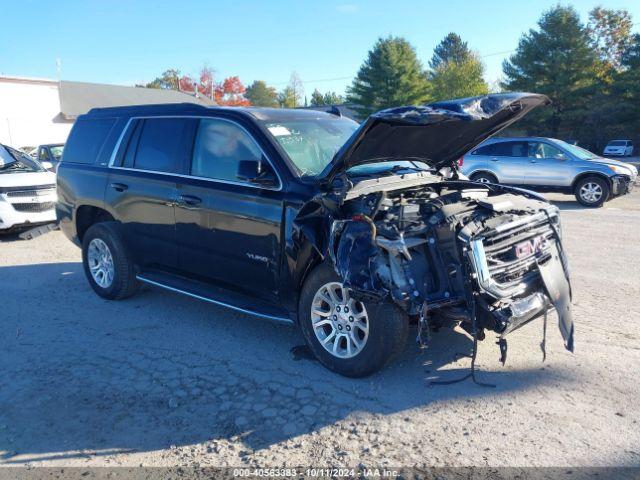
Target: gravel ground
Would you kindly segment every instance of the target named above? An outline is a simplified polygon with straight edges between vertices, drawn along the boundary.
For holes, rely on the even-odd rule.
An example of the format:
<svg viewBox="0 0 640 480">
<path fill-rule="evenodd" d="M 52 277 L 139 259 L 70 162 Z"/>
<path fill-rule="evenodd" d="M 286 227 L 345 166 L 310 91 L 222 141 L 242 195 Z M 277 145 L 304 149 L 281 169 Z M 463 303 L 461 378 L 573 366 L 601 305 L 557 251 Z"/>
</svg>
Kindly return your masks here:
<svg viewBox="0 0 640 480">
<path fill-rule="evenodd" d="M 411 341 L 398 362 L 368 379 L 354 380 L 336 376 L 313 361 L 290 352 L 303 341 L 294 328 L 260 320 L 150 287 L 128 301 L 110 302 L 100 299 L 90 289 L 82 273 L 79 250 L 57 231 L 27 242 L 8 237 L 0 248 L 0 464 L 43 466 L 305 465 L 324 466 L 563 466 L 640 465 L 639 391 L 640 270 L 640 191 L 593 211 L 580 208 L 570 197 L 550 196 L 561 206 L 566 243 L 572 267 L 576 329 L 576 354 L 564 351 L 554 317 L 550 318 L 547 361 L 543 364 L 539 345 L 543 328 L 539 320 L 510 336 L 507 366 L 498 364 L 499 351 L 491 336 L 479 344 L 480 379 L 497 384 L 492 390 L 467 382 L 446 386 L 430 386 L 430 379 L 453 379 L 468 372 L 468 358 L 458 359 L 456 352 L 470 352 L 471 340 L 461 331 L 443 330 L 433 335 L 431 348 L 422 354 Z"/>
</svg>

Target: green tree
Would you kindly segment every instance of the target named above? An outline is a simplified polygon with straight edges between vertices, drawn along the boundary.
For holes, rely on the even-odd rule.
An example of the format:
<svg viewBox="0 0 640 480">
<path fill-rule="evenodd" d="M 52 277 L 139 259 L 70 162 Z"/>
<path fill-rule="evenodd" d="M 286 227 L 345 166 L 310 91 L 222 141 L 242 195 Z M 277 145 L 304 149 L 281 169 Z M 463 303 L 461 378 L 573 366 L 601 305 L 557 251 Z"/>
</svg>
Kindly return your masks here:
<svg viewBox="0 0 640 480">
<path fill-rule="evenodd" d="M 282 91 L 278 93 L 277 99 L 279 104 L 282 108 L 296 108 L 297 104 L 296 93 L 294 89 L 290 86 L 286 86 Z"/>
<path fill-rule="evenodd" d="M 380 38 L 369 52 L 367 57 L 347 91 L 347 101 L 356 105 L 354 108 L 362 118 L 380 109 L 404 105 L 423 103 L 429 98 L 429 85 L 421 63 L 418 59 L 414 48 L 405 39 L 397 37 L 389 37 L 384 39 Z"/>
<path fill-rule="evenodd" d="M 631 29 L 633 25 L 632 17 L 628 11 L 624 9 L 617 10 L 604 8 L 599 6 L 592 9 L 589 13 L 589 20 L 587 28 L 590 38 L 591 44 L 606 67 L 610 67 L 618 70 L 621 66 L 622 56 L 632 44 L 632 36 Z"/>
<path fill-rule="evenodd" d="M 150 88 L 162 89 L 175 90 L 179 90 L 179 83 L 181 76 L 180 70 L 176 69 L 168 69 L 162 73 L 161 76 L 156 78 L 152 81 L 146 84 L 145 87 Z"/>
<path fill-rule="evenodd" d="M 315 89 L 312 94 L 311 96 L 311 100 L 310 102 L 312 106 L 316 106 L 325 105 L 325 102 L 323 94 L 317 89 Z"/>
<path fill-rule="evenodd" d="M 324 98 L 323 98 L 325 106 L 326 105 L 338 105 L 344 103 L 344 98 L 340 95 L 335 92 L 331 91 L 324 94 Z"/>
<path fill-rule="evenodd" d="M 506 91 L 529 91 L 548 95 L 554 103 L 549 107 L 540 109 L 527 117 L 521 125 L 530 131 L 555 137 L 576 138 L 576 133 L 590 106 L 590 101 L 595 89 L 597 57 L 590 45 L 590 38 L 577 13 L 572 7 L 556 6 L 545 12 L 539 21 L 537 30 L 532 29 L 521 37 L 515 54 L 503 62 L 504 79 L 503 86 Z"/>
<path fill-rule="evenodd" d="M 311 96 L 311 100 L 310 104 L 314 106 L 329 105 L 339 105 L 344 103 L 344 98 L 340 95 L 335 92 L 331 91 L 323 94 L 317 89 L 315 89 Z"/>
<path fill-rule="evenodd" d="M 435 101 L 456 98 L 461 98 L 487 94 L 489 91 L 488 85 L 483 76 L 484 72 L 484 67 L 480 60 L 473 54 L 468 59 L 461 61 L 450 61 L 440 64 L 430 75 L 432 94 Z"/>
<path fill-rule="evenodd" d="M 468 60 L 472 57 L 472 53 L 468 47 L 467 42 L 463 42 L 460 36 L 453 32 L 450 33 L 435 47 L 433 56 L 429 63 L 431 69 L 435 70 L 442 65 L 452 61 L 462 63 Z"/>
<path fill-rule="evenodd" d="M 267 86 L 266 82 L 261 80 L 257 80 L 247 87 L 244 95 L 246 99 L 248 99 L 252 105 L 264 107 L 278 107 L 278 95 L 275 88 Z"/>
<path fill-rule="evenodd" d="M 287 88 L 288 88 L 292 96 L 293 102 L 292 108 L 295 108 L 303 104 L 302 100 L 304 97 L 304 88 L 303 83 L 298 74 L 294 70 L 291 74 L 289 83 Z"/>
<path fill-rule="evenodd" d="M 631 37 L 629 45 L 621 56 L 621 70 L 615 74 L 611 90 L 610 108 L 612 116 L 608 119 L 609 125 L 617 125 L 615 136 L 634 139 L 637 143 L 640 138 L 640 87 L 640 34 L 636 34 Z"/>
</svg>

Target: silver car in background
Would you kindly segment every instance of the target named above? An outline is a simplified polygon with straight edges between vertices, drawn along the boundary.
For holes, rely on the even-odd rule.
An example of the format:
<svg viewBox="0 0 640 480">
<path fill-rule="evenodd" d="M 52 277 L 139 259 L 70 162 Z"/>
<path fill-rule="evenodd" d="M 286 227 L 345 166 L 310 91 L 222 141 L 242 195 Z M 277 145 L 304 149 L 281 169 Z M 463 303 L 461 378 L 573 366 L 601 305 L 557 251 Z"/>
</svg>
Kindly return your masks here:
<svg viewBox="0 0 640 480">
<path fill-rule="evenodd" d="M 553 138 L 531 137 L 520 137 L 516 138 L 491 138 L 465 155 L 461 160 L 461 171 L 472 180 L 484 183 L 496 183 L 507 184 L 534 190 L 574 194 L 581 204 L 588 207 L 601 207 L 608 199 L 631 192 L 637 176 L 637 169 L 632 165 L 615 160 L 601 157 L 580 147 Z"/>
</svg>

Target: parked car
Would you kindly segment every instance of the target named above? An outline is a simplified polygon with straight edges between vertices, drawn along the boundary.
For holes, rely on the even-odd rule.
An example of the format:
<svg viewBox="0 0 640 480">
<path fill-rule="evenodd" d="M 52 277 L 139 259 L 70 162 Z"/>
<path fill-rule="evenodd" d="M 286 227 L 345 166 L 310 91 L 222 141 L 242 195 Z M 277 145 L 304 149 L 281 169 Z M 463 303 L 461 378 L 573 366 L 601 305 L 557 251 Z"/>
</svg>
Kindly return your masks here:
<svg viewBox="0 0 640 480">
<path fill-rule="evenodd" d="M 407 337 L 409 317 L 417 318 L 422 340 L 431 326 L 459 322 L 480 341 L 487 329 L 500 335 L 501 352 L 506 353 L 505 335 L 556 306 L 566 348 L 573 349 L 569 278 L 561 240 L 558 209 L 537 195 L 505 186 L 456 180 L 456 162 L 466 150 L 525 115 L 531 109 L 549 101 L 545 96 L 530 94 L 500 94 L 418 107 L 404 107 L 378 112 L 362 124 L 323 111 L 256 108 L 210 108 L 186 104 L 95 109 L 78 118 L 70 134 L 57 175 L 59 202 L 56 208 L 62 231 L 82 249 L 83 267 L 92 290 L 105 299 L 122 299 L 134 294 L 142 282 L 265 318 L 296 323 L 313 353 L 327 368 L 349 377 L 374 373 L 401 351 Z M 454 171 L 449 179 L 438 172 L 444 168 Z"/>
<path fill-rule="evenodd" d="M 47 170 L 56 172 L 62 156 L 64 148 L 64 144 L 46 144 L 44 145 L 40 145 L 35 152 L 35 157 Z"/>
<path fill-rule="evenodd" d="M 38 162 L 22 152 L 5 145 L 0 145 L 0 234 L 12 231 L 54 222 L 56 221 L 55 206 L 56 198 L 55 175 L 43 168 Z"/>
<path fill-rule="evenodd" d="M 634 148 L 632 140 L 611 140 L 606 146 L 603 151 L 603 155 L 616 156 L 631 156 Z"/>
<path fill-rule="evenodd" d="M 601 207 L 608 199 L 631 192 L 637 176 L 637 169 L 632 165 L 615 160 L 600 157 L 582 148 L 556 139 L 536 137 L 519 137 L 517 138 L 492 138 L 476 148 L 472 148 L 462 159 L 462 171 L 473 181 L 485 183 L 501 183 L 541 191 L 559 192 L 574 195 L 581 204 L 588 207 Z"/>
</svg>

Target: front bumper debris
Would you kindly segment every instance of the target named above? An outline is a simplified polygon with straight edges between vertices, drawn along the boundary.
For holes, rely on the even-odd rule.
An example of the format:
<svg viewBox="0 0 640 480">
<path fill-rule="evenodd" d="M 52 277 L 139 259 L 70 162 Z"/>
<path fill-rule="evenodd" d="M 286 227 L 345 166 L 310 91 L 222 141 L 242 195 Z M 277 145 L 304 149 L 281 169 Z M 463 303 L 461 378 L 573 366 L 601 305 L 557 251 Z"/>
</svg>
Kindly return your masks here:
<svg viewBox="0 0 640 480">
<path fill-rule="evenodd" d="M 611 178 L 612 189 L 611 191 L 612 196 L 619 196 L 624 195 L 629 193 L 633 190 L 634 184 L 635 179 L 630 178 L 629 176 L 623 175 L 618 175 Z"/>
</svg>

